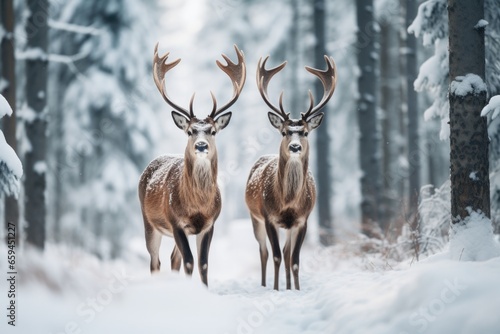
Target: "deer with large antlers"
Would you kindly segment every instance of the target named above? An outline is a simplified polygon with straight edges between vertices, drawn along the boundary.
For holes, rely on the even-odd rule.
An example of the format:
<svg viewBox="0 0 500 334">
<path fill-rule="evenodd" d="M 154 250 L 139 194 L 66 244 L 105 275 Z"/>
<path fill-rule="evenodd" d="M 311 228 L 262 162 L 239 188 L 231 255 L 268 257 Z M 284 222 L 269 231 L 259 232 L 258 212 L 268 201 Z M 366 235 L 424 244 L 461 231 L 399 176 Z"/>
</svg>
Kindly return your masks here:
<svg viewBox="0 0 500 334">
<path fill-rule="evenodd" d="M 320 70 L 306 67 L 306 70 L 318 77 L 322 82 L 324 89 L 324 94 L 319 104 L 315 106 L 312 94 L 309 90 L 310 107 L 306 112 L 301 114 L 301 119 L 291 119 L 289 113 L 285 112 L 283 105 L 283 91 L 279 98 L 279 107 L 270 102 L 267 91 L 268 85 L 272 77 L 286 66 L 286 62 L 269 70 L 265 68 L 268 57 L 259 60 L 257 72 L 257 82 L 259 91 L 264 101 L 272 111 L 267 114 L 272 126 L 279 130 L 283 137 L 278 155 L 263 156 L 256 162 L 251 170 L 247 183 L 246 192 L 246 202 L 250 212 L 255 237 L 259 244 L 261 263 L 261 285 L 266 287 L 266 268 L 268 257 L 268 252 L 266 244 L 266 235 L 269 239 L 274 259 L 274 289 L 279 290 L 279 270 L 282 258 L 279 242 L 278 229 L 283 227 L 286 231 L 286 238 L 283 254 L 286 276 L 286 288 L 291 290 L 291 270 L 293 273 L 295 289 L 299 290 L 299 259 L 301 247 L 305 237 L 308 217 L 314 207 L 316 195 L 314 179 L 308 167 L 309 153 L 308 133 L 320 126 L 324 114 L 319 112 L 331 98 L 335 89 L 336 81 L 336 69 L 333 58 L 325 56 L 327 70 Z"/>
<path fill-rule="evenodd" d="M 195 117 L 193 110 L 194 93 L 190 101 L 189 111 L 174 103 L 167 94 L 165 87 L 165 74 L 179 63 L 180 59 L 167 63 L 168 53 L 159 57 L 157 44 L 154 51 L 153 74 L 155 83 L 165 101 L 173 108 L 172 115 L 175 125 L 186 133 L 189 139 L 183 156 L 161 156 L 152 161 L 141 175 L 138 190 L 145 228 L 146 246 L 151 258 L 150 267 L 152 273 L 160 270 L 159 250 L 162 236 L 166 235 L 174 238 L 175 244 L 171 257 L 171 270 L 179 271 L 183 261 L 185 273 L 191 276 L 193 269 L 193 258 L 188 241 L 188 235 L 197 235 L 198 266 L 202 282 L 208 286 L 208 256 L 215 222 L 221 210 L 221 197 L 217 182 L 218 162 L 215 135 L 229 124 L 232 113 L 227 111 L 237 100 L 245 83 L 246 71 L 243 53 L 235 46 L 238 61 L 234 64 L 226 55 L 222 55 L 228 65 L 216 61 L 218 67 L 228 75 L 233 85 L 233 96 L 229 102 L 218 109 L 215 95 L 211 92 L 213 107 L 209 115 L 203 119 Z"/>
</svg>

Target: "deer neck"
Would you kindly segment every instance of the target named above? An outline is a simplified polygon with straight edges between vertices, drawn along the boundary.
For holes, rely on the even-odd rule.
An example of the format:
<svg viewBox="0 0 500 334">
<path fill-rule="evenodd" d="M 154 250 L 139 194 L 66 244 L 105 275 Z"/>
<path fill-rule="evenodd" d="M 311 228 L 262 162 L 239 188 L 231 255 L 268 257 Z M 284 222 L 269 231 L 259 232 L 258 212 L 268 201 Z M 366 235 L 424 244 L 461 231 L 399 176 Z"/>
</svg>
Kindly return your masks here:
<svg viewBox="0 0 500 334">
<path fill-rule="evenodd" d="M 189 200 L 196 199 L 199 204 L 204 205 L 210 202 L 215 197 L 217 189 L 217 157 L 216 153 L 211 159 L 201 159 L 194 157 L 192 157 L 186 154 L 184 160 L 184 168 L 180 188 L 183 193 L 183 197 Z"/>
<path fill-rule="evenodd" d="M 302 197 L 308 166 L 308 156 L 306 155 L 302 157 L 286 157 L 280 153 L 279 158 L 279 162 L 276 181 L 276 189 L 281 196 L 280 196 L 285 205 L 291 204 L 298 200 Z"/>
</svg>

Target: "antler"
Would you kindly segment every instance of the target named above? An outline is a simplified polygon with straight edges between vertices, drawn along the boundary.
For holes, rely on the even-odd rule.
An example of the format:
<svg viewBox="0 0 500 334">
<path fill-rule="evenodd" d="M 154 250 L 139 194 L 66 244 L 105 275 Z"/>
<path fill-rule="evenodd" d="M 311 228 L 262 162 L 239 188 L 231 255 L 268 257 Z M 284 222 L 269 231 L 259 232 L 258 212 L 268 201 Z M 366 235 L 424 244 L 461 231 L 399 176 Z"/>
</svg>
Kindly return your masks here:
<svg viewBox="0 0 500 334">
<path fill-rule="evenodd" d="M 274 68 L 267 70 L 265 68 L 266 63 L 270 56 L 267 56 L 262 63 L 262 58 L 259 59 L 257 70 L 257 81 L 258 89 L 265 103 L 276 113 L 285 121 L 289 119 L 290 113 L 285 113 L 283 106 L 283 96 L 284 92 L 282 91 L 279 98 L 279 108 L 275 106 L 270 102 L 267 91 L 268 85 L 271 79 L 275 74 L 279 72 L 285 67 L 287 63 L 286 61 Z"/>
<path fill-rule="evenodd" d="M 324 89 L 324 93 L 323 97 L 318 105 L 314 108 L 314 99 L 312 94 L 310 90 L 309 91 L 310 105 L 308 111 L 305 113 L 301 113 L 302 119 L 306 121 L 312 116 L 318 113 L 326 104 L 332 96 L 334 92 L 336 84 L 336 66 L 333 57 L 324 56 L 327 66 L 326 70 L 320 70 L 305 66 L 306 70 L 318 77 L 321 81 L 323 85 Z"/>
<path fill-rule="evenodd" d="M 179 63 L 182 59 L 178 59 L 170 63 L 165 63 L 169 56 L 169 52 L 160 57 L 158 54 L 158 43 L 157 43 L 154 50 L 153 69 L 153 77 L 156 85 L 162 96 L 167 103 L 173 108 L 180 113 L 184 115 L 189 119 L 195 117 L 193 111 L 193 107 L 194 93 L 190 101 L 190 110 L 189 112 L 185 109 L 179 106 L 170 99 L 167 94 L 165 90 L 165 74 Z"/>
<path fill-rule="evenodd" d="M 215 95 L 210 91 L 213 103 L 213 109 L 209 116 L 210 117 L 215 118 L 234 104 L 238 98 L 242 90 L 246 77 L 246 70 L 243 52 L 238 49 L 238 46 L 234 45 L 237 55 L 238 61 L 235 65 L 226 55 L 222 54 L 222 57 L 226 60 L 227 64 L 226 66 L 216 60 L 217 65 L 229 76 L 232 81 L 234 90 L 232 99 L 218 110 Z M 165 74 L 182 60 L 178 59 L 170 63 L 165 63 L 169 55 L 168 51 L 165 55 L 160 57 L 158 54 L 158 43 L 157 43 L 154 50 L 153 71 L 153 75 L 155 83 L 161 94 L 167 103 L 177 111 L 190 119 L 195 117 L 193 110 L 193 103 L 195 94 L 192 95 L 189 105 L 189 112 L 172 101 L 168 96 L 165 90 Z"/>
<path fill-rule="evenodd" d="M 238 60 L 236 64 L 231 61 L 224 53 L 222 56 L 228 65 L 224 65 L 219 61 L 217 59 L 216 63 L 220 69 L 226 73 L 232 81 L 233 85 L 233 95 L 230 101 L 218 109 L 216 99 L 213 93 L 210 91 L 213 103 L 213 107 L 212 111 L 209 116 L 214 119 L 219 115 L 225 111 L 234 104 L 239 97 L 245 82 L 246 78 L 246 68 L 244 56 L 243 52 L 235 45 L 234 46 Z"/>
</svg>

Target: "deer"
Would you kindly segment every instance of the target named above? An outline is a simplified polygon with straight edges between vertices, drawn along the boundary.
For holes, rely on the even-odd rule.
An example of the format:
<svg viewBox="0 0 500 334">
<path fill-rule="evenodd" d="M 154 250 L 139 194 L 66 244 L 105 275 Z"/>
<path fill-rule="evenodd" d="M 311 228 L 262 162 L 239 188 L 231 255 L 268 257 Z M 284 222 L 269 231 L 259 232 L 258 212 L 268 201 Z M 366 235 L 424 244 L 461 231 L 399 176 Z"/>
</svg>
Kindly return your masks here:
<svg viewBox="0 0 500 334">
<path fill-rule="evenodd" d="M 159 250 L 162 236 L 173 237 L 175 243 L 171 256 L 171 271 L 180 271 L 182 261 L 186 275 L 191 276 L 193 269 L 193 257 L 188 241 L 188 236 L 196 235 L 199 274 L 203 283 L 208 287 L 208 259 L 210 246 L 214 230 L 214 224 L 221 211 L 221 194 L 217 184 L 218 160 L 215 136 L 230 123 L 232 112 L 225 112 L 238 100 L 246 79 L 246 66 L 243 52 L 234 44 L 238 62 L 234 63 L 225 55 L 221 54 L 227 64 L 223 65 L 218 59 L 215 64 L 232 80 L 233 94 L 229 102 L 218 108 L 214 94 L 210 91 L 213 107 L 209 115 L 204 118 L 198 118 L 193 111 L 194 93 L 189 104 L 189 111 L 172 101 L 165 88 L 165 75 L 181 61 L 181 58 L 167 64 L 168 52 L 162 56 L 158 56 L 158 43 L 154 50 L 153 69 L 154 81 L 162 97 L 173 110 L 171 114 L 175 125 L 185 133 L 188 138 L 184 156 L 167 155 L 161 156 L 150 162 L 141 175 L 139 180 L 138 191 L 145 230 L 146 247 L 150 255 L 150 270 L 152 274 L 160 271 Z"/>
<path fill-rule="evenodd" d="M 290 114 L 285 111 L 283 105 L 283 90 L 279 97 L 279 107 L 271 102 L 267 91 L 270 80 L 286 66 L 286 61 L 274 68 L 266 69 L 267 56 L 263 62 L 261 57 L 257 67 L 257 86 L 263 100 L 271 110 L 268 114 L 268 118 L 272 126 L 278 130 L 282 136 L 278 155 L 266 155 L 259 158 L 252 167 L 247 182 L 245 194 L 245 200 L 250 213 L 254 235 L 259 245 L 261 264 L 261 285 L 266 287 L 266 269 L 268 258 L 266 238 L 269 239 L 274 261 L 274 290 L 279 290 L 279 270 L 282 258 L 279 241 L 279 228 L 285 229 L 286 237 L 283 254 L 286 276 L 286 289 L 291 289 L 291 270 L 293 274 L 295 290 L 300 290 L 299 277 L 299 263 L 300 251 L 306 234 L 308 218 L 314 206 L 316 198 L 315 182 L 309 167 L 309 152 L 308 133 L 320 126 L 324 116 L 321 110 L 331 98 L 335 90 L 337 75 L 334 59 L 325 55 L 326 69 L 320 70 L 305 66 L 305 69 L 321 80 L 324 90 L 323 97 L 316 106 L 311 92 L 309 89 L 309 109 L 298 119 L 290 118 Z"/>
</svg>

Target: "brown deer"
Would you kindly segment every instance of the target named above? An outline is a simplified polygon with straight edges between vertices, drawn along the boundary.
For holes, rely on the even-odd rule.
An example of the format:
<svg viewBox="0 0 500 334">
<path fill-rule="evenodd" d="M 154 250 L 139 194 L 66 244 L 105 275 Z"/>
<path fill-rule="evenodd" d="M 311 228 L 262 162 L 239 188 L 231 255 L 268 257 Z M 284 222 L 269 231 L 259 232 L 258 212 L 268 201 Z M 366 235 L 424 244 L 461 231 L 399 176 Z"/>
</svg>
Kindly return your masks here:
<svg viewBox="0 0 500 334">
<path fill-rule="evenodd" d="M 165 101 L 173 108 L 172 115 L 175 125 L 187 134 L 188 142 L 183 157 L 167 155 L 158 157 L 149 164 L 141 175 L 138 189 L 145 229 L 146 246 L 151 258 L 150 269 L 152 273 L 160 270 L 159 250 L 162 236 L 166 235 L 174 238 L 175 244 L 171 257 L 171 270 L 179 271 L 183 259 L 185 273 L 191 276 L 193 269 L 193 256 L 190 249 L 187 236 L 197 235 L 198 266 L 202 282 L 208 286 L 208 256 L 215 223 L 221 210 L 221 197 L 217 182 L 218 162 L 215 135 L 229 124 L 232 112 L 224 112 L 237 101 L 245 82 L 246 74 L 246 67 L 243 53 L 235 46 L 238 62 L 234 63 L 226 56 L 222 54 L 228 65 L 216 61 L 218 67 L 229 76 L 233 85 L 233 95 L 230 101 L 219 108 L 212 92 L 213 109 L 205 119 L 197 118 L 193 112 L 194 93 L 190 101 L 189 112 L 172 101 L 165 90 L 165 74 L 179 63 L 180 59 L 166 64 L 169 53 L 158 57 L 158 43 L 154 51 L 153 74 L 155 83 Z"/>
<path fill-rule="evenodd" d="M 271 103 L 267 91 L 268 84 L 273 76 L 285 67 L 286 62 L 274 68 L 266 70 L 265 66 L 269 57 L 259 60 L 257 72 L 257 82 L 259 91 L 264 101 L 273 110 L 267 114 L 271 124 L 280 131 L 283 137 L 278 155 L 270 155 L 261 157 L 254 165 L 250 172 L 246 189 L 246 202 L 250 212 L 255 237 L 259 244 L 262 276 L 261 285 L 266 287 L 266 268 L 268 257 L 266 242 L 266 234 L 270 241 L 274 262 L 274 289 L 279 290 L 279 268 L 282 260 L 278 235 L 278 228 L 284 228 L 286 232 L 286 240 L 283 252 L 286 275 L 286 288 L 291 289 L 290 269 L 292 269 L 296 289 L 300 290 L 299 279 L 299 262 L 300 250 L 306 233 L 308 217 L 314 207 L 316 195 L 314 179 L 308 167 L 309 153 L 308 133 L 320 125 L 324 115 L 320 111 L 333 95 L 336 83 L 336 68 L 333 59 L 325 56 L 327 67 L 325 71 L 306 67 L 306 70 L 318 77 L 322 82 L 324 89 L 324 96 L 318 105 L 314 106 L 314 98 L 309 90 L 310 106 L 306 113 L 301 113 L 301 119 L 291 119 L 283 107 L 283 91 L 279 99 L 279 108 Z"/>
</svg>

